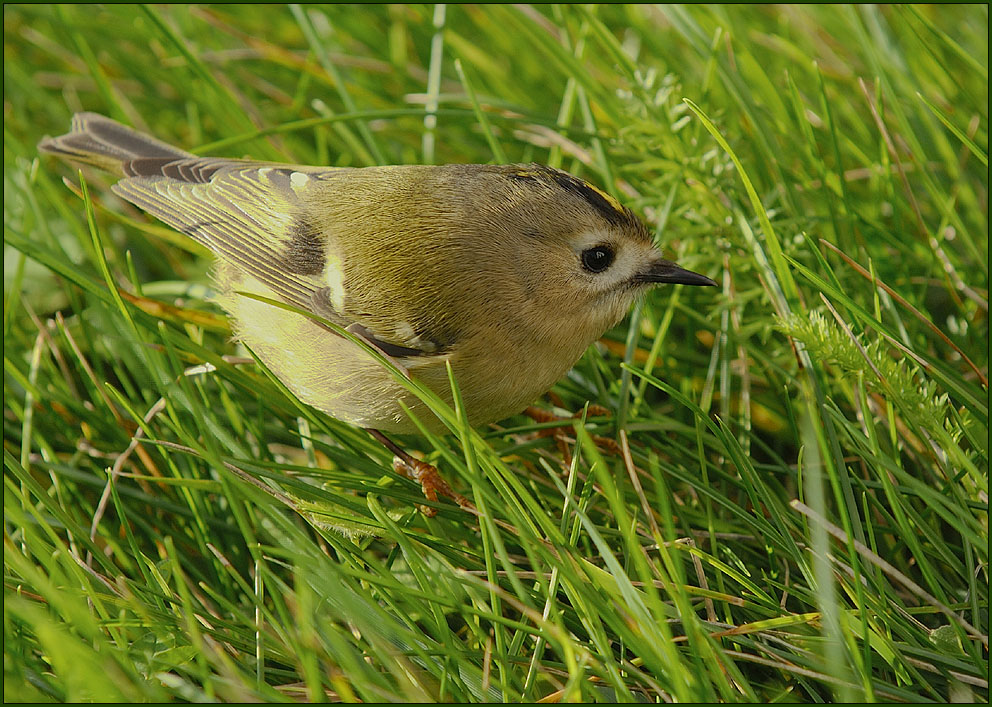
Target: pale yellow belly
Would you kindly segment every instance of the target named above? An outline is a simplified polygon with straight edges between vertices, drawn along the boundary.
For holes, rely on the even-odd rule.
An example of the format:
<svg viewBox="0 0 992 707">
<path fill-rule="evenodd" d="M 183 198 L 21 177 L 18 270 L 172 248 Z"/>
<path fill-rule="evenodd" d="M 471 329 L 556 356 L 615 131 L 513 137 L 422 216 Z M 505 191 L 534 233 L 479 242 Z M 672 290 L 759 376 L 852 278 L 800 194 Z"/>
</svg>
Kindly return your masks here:
<svg viewBox="0 0 992 707">
<path fill-rule="evenodd" d="M 305 317 L 229 291 L 219 299 L 236 324 L 236 334 L 302 402 L 350 424 L 396 433 L 415 433 L 419 430 L 404 410 L 404 405 L 432 432 L 442 433 L 448 430 L 427 406 L 386 368 L 356 344 L 321 327 Z M 571 355 L 510 346 L 490 343 L 484 347 L 457 349 L 447 356 L 408 360 L 410 374 L 451 405 L 452 396 L 444 359 L 450 360 L 472 426 L 480 426 L 516 413 L 531 403 L 568 370 L 581 351 Z M 259 282 L 239 282 L 236 288 L 275 299 L 274 294 Z"/>
</svg>

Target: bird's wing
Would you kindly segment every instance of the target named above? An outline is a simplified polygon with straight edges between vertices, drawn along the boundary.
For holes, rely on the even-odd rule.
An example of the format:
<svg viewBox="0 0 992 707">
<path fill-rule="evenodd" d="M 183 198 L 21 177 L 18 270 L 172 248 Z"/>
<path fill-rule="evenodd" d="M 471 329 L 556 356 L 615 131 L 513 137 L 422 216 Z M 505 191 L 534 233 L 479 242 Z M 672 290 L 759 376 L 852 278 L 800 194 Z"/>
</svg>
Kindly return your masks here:
<svg viewBox="0 0 992 707">
<path fill-rule="evenodd" d="M 376 332 L 335 305 L 335 292 L 329 287 L 325 269 L 329 255 L 327 235 L 307 215 L 305 194 L 312 181 L 326 181 L 341 175 L 339 170 L 213 158 L 192 158 L 148 157 L 123 162 L 124 178 L 112 188 L 116 194 L 209 248 L 220 258 L 259 281 L 291 305 L 317 314 L 366 338 L 390 355 L 404 357 L 433 353 L 414 338 L 406 340 L 395 331 Z M 342 289 L 344 282 L 331 283 Z"/>
</svg>

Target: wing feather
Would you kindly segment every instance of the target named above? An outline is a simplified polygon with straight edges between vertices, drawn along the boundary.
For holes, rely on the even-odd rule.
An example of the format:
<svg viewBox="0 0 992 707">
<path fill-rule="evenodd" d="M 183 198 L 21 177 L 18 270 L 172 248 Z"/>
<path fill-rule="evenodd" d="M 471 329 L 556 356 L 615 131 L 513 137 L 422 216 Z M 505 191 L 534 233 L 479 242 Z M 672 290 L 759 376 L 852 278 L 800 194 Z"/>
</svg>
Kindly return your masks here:
<svg viewBox="0 0 992 707">
<path fill-rule="evenodd" d="M 313 295 L 322 285 L 313 277 L 292 272 L 287 266 L 293 223 L 303 212 L 304 205 L 291 189 L 287 190 L 276 180 L 263 178 L 275 170 L 292 172 L 292 168 L 225 160 L 195 158 L 181 161 L 140 160 L 125 165 L 126 177 L 113 187 L 115 193 L 209 248 L 218 256 L 261 282 L 295 306 L 310 308 Z"/>
<path fill-rule="evenodd" d="M 126 176 L 113 187 L 113 192 L 210 249 L 218 257 L 265 285 L 287 303 L 328 319 L 363 336 L 390 355 L 405 357 L 433 355 L 441 352 L 417 339 L 406 340 L 395 331 L 379 332 L 334 307 L 323 271 L 329 247 L 326 233 L 314 233 L 301 192 L 311 180 L 332 180 L 338 170 L 309 168 L 247 161 L 192 157 L 180 160 L 154 157 L 133 160 L 122 165 Z"/>
<path fill-rule="evenodd" d="M 375 201 L 375 196 L 396 183 L 384 177 L 396 171 L 423 169 L 412 167 L 386 167 L 350 170 L 196 156 L 96 113 L 75 114 L 69 134 L 41 140 L 39 149 L 79 163 L 92 164 L 124 177 L 112 188 L 118 195 L 204 245 L 233 270 L 240 271 L 295 307 L 313 312 L 359 334 L 396 357 L 422 356 L 420 364 L 447 347 L 453 338 L 430 336 L 418 313 L 397 305 L 397 298 L 380 284 L 376 275 L 397 263 L 348 261 L 349 237 L 379 239 L 388 251 L 396 219 L 376 212 L 381 203 L 356 220 L 354 212 L 344 207 L 358 200 Z M 377 230 L 374 223 L 386 218 L 386 224 Z"/>
</svg>

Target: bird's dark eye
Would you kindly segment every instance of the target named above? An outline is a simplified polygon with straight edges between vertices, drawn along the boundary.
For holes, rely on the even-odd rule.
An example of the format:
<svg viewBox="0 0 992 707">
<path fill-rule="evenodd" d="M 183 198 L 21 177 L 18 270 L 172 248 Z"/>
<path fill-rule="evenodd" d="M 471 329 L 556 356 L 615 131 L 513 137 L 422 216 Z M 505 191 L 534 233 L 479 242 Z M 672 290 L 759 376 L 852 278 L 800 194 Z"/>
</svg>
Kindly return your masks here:
<svg viewBox="0 0 992 707">
<path fill-rule="evenodd" d="M 581 256 L 583 268 L 593 273 L 600 273 L 607 269 L 614 261 L 614 252 L 612 248 L 604 245 L 600 245 L 583 251 Z"/>
</svg>

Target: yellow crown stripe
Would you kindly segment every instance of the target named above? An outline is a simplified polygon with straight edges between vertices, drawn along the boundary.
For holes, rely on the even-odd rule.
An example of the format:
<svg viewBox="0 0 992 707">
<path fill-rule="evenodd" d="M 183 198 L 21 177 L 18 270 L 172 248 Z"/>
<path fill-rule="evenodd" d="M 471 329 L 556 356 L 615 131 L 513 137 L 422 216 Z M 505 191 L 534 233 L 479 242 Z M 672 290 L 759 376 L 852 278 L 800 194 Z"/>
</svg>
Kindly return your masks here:
<svg viewBox="0 0 992 707">
<path fill-rule="evenodd" d="M 615 210 L 620 213 L 625 212 L 619 201 L 614 197 L 595 186 L 585 181 L 586 186 L 599 195 Z"/>
</svg>

